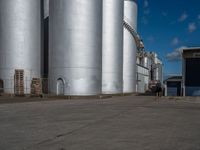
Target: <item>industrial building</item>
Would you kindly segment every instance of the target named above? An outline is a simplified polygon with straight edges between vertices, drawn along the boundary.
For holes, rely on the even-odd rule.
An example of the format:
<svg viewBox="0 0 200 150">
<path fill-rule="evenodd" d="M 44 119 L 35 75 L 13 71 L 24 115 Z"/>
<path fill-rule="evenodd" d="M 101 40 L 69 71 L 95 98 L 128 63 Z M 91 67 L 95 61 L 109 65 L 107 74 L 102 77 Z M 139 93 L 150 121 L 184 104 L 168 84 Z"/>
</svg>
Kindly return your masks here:
<svg viewBox="0 0 200 150">
<path fill-rule="evenodd" d="M 138 8 L 138 4 L 137 0 L 48 0 L 0 0 L 0 92 L 18 95 L 48 93 L 54 95 L 87 96 L 106 94 L 118 94 L 140 92 L 145 92 L 148 88 L 149 81 L 154 80 L 161 80 L 162 64 L 152 52 L 148 57 L 141 55 L 145 52 L 143 43 L 137 31 Z M 140 55 L 144 62 L 137 62 L 137 55 Z M 158 64 L 161 65 L 159 69 Z"/>
<path fill-rule="evenodd" d="M 182 52 L 182 61 L 183 61 L 182 65 L 182 69 L 183 85 L 183 96 L 200 96 L 200 70 L 199 72 L 200 64 L 200 47 L 192 47 L 188 48 L 184 48 Z"/>
<path fill-rule="evenodd" d="M 183 87 L 183 83 L 182 80 L 183 82 L 182 76 L 178 75 L 180 76 L 172 76 L 168 78 L 164 81 L 165 89 L 164 87 L 165 91 L 165 96 L 182 96 L 183 94 L 183 90 L 182 92 Z"/>
<path fill-rule="evenodd" d="M 150 87 L 151 85 L 149 84 L 154 84 L 158 82 L 161 83 L 163 82 L 163 64 L 161 60 L 155 52 L 141 51 L 140 50 L 137 54 L 137 59 L 136 63 L 137 68 L 136 77 L 137 81 L 136 88 L 136 92 L 140 93 L 144 93 L 147 91 L 151 90 Z"/>
<path fill-rule="evenodd" d="M 200 77 L 199 79 L 200 73 L 198 70 L 199 70 L 200 62 L 200 47 L 190 47 L 182 49 L 182 75 L 176 76 L 172 76 L 164 81 L 165 87 L 165 96 L 200 96 Z"/>
</svg>

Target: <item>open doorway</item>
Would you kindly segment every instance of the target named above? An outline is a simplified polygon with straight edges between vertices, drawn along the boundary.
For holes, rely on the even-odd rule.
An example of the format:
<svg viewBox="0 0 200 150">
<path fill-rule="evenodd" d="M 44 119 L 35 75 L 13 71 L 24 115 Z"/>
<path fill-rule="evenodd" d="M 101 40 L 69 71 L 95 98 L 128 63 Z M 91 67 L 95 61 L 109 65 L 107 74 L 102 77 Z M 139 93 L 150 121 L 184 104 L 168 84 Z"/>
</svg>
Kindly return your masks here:
<svg viewBox="0 0 200 150">
<path fill-rule="evenodd" d="M 57 95 L 60 96 L 64 95 L 65 88 L 63 87 L 65 87 L 64 80 L 61 78 L 60 77 L 57 81 Z"/>
</svg>

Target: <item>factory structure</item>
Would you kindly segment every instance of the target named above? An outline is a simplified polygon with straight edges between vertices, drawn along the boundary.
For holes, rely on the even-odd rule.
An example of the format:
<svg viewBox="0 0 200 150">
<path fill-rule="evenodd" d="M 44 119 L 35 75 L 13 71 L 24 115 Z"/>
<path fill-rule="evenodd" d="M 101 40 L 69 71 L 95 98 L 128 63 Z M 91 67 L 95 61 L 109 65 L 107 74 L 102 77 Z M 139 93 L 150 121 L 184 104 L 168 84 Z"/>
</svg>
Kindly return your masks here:
<svg viewBox="0 0 200 150">
<path fill-rule="evenodd" d="M 150 91 L 152 90 L 152 86 L 155 87 L 157 83 L 163 84 L 163 65 L 162 61 L 155 52 L 142 51 L 137 53 L 136 65 L 137 69 L 136 74 L 136 82 L 137 80 L 136 87 L 136 92 L 139 93 L 145 93 L 146 91 Z"/>
<path fill-rule="evenodd" d="M 145 51 L 144 45 L 137 31 L 138 9 L 138 4 L 137 0 L 0 0 L 0 93 L 23 95 L 47 93 L 52 95 L 89 96 L 105 94 L 123 94 L 139 92 L 143 93 L 149 90 L 149 83 L 152 81 L 158 81 L 162 82 L 162 62 L 155 53 Z"/>
<path fill-rule="evenodd" d="M 198 71 L 200 66 L 200 47 L 188 47 L 183 49 L 182 50 L 182 75 L 177 76 L 173 76 L 165 80 L 165 96 L 200 96 L 200 80 L 199 75 L 200 77 L 200 72 Z"/>
</svg>

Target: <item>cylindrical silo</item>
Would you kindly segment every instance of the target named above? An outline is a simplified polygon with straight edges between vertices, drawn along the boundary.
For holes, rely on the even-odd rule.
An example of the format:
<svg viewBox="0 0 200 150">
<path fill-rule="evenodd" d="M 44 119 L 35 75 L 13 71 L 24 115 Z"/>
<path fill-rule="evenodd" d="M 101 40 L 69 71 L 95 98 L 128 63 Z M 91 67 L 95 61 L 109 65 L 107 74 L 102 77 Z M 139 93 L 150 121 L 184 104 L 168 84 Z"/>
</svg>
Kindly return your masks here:
<svg viewBox="0 0 200 150">
<path fill-rule="evenodd" d="M 49 16 L 49 0 L 43 0 L 44 6 L 44 18 L 50 17 Z"/>
<path fill-rule="evenodd" d="M 124 45 L 123 70 L 123 83 L 124 81 L 123 88 L 123 92 L 126 93 L 132 93 L 136 91 L 136 54 L 137 48 L 136 43 L 132 35 L 128 29 L 126 28 L 124 28 Z M 137 15 L 138 15 L 137 11 L 138 7 L 137 4 L 137 0 L 124 0 L 124 21 L 130 25 L 130 27 L 136 31 L 137 31 Z"/>
<path fill-rule="evenodd" d="M 79 96 L 92 95 L 96 95 L 101 93 L 102 70 L 102 0 L 50 0 L 50 13 L 49 17 L 50 25 L 50 44 L 49 60 L 49 76 L 50 80 L 49 84 L 50 90 L 52 94 L 63 95 L 72 95 Z"/>
<path fill-rule="evenodd" d="M 114 94 L 123 93 L 123 28 L 124 0 L 103 0 L 103 37 L 102 58 L 102 93 L 105 94 Z"/>
<path fill-rule="evenodd" d="M 24 71 L 24 84 L 23 86 L 25 94 L 30 92 L 30 86 L 32 78 L 39 78 L 41 73 L 41 19 L 41 0 L 0 0 L 0 78 L 4 83 L 4 92 L 9 93 L 13 93 L 15 84 L 14 83 L 14 76 L 16 68 Z"/>
</svg>

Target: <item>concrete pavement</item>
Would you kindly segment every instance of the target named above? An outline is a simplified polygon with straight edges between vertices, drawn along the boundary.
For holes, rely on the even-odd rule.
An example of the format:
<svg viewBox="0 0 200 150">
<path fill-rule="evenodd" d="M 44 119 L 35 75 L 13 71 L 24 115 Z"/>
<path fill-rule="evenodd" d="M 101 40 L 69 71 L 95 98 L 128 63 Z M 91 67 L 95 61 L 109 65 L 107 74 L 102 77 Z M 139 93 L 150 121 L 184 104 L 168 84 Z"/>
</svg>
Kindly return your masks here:
<svg viewBox="0 0 200 150">
<path fill-rule="evenodd" d="M 155 97 L 125 96 L 127 97 L 116 97 L 109 99 L 97 100 L 99 99 L 81 100 L 66 100 L 46 101 L 0 104 L 0 150 L 200 150 L 200 103 L 198 103 L 198 98 L 192 101 L 189 99 L 181 99 L 165 98 L 155 99 Z"/>
</svg>

